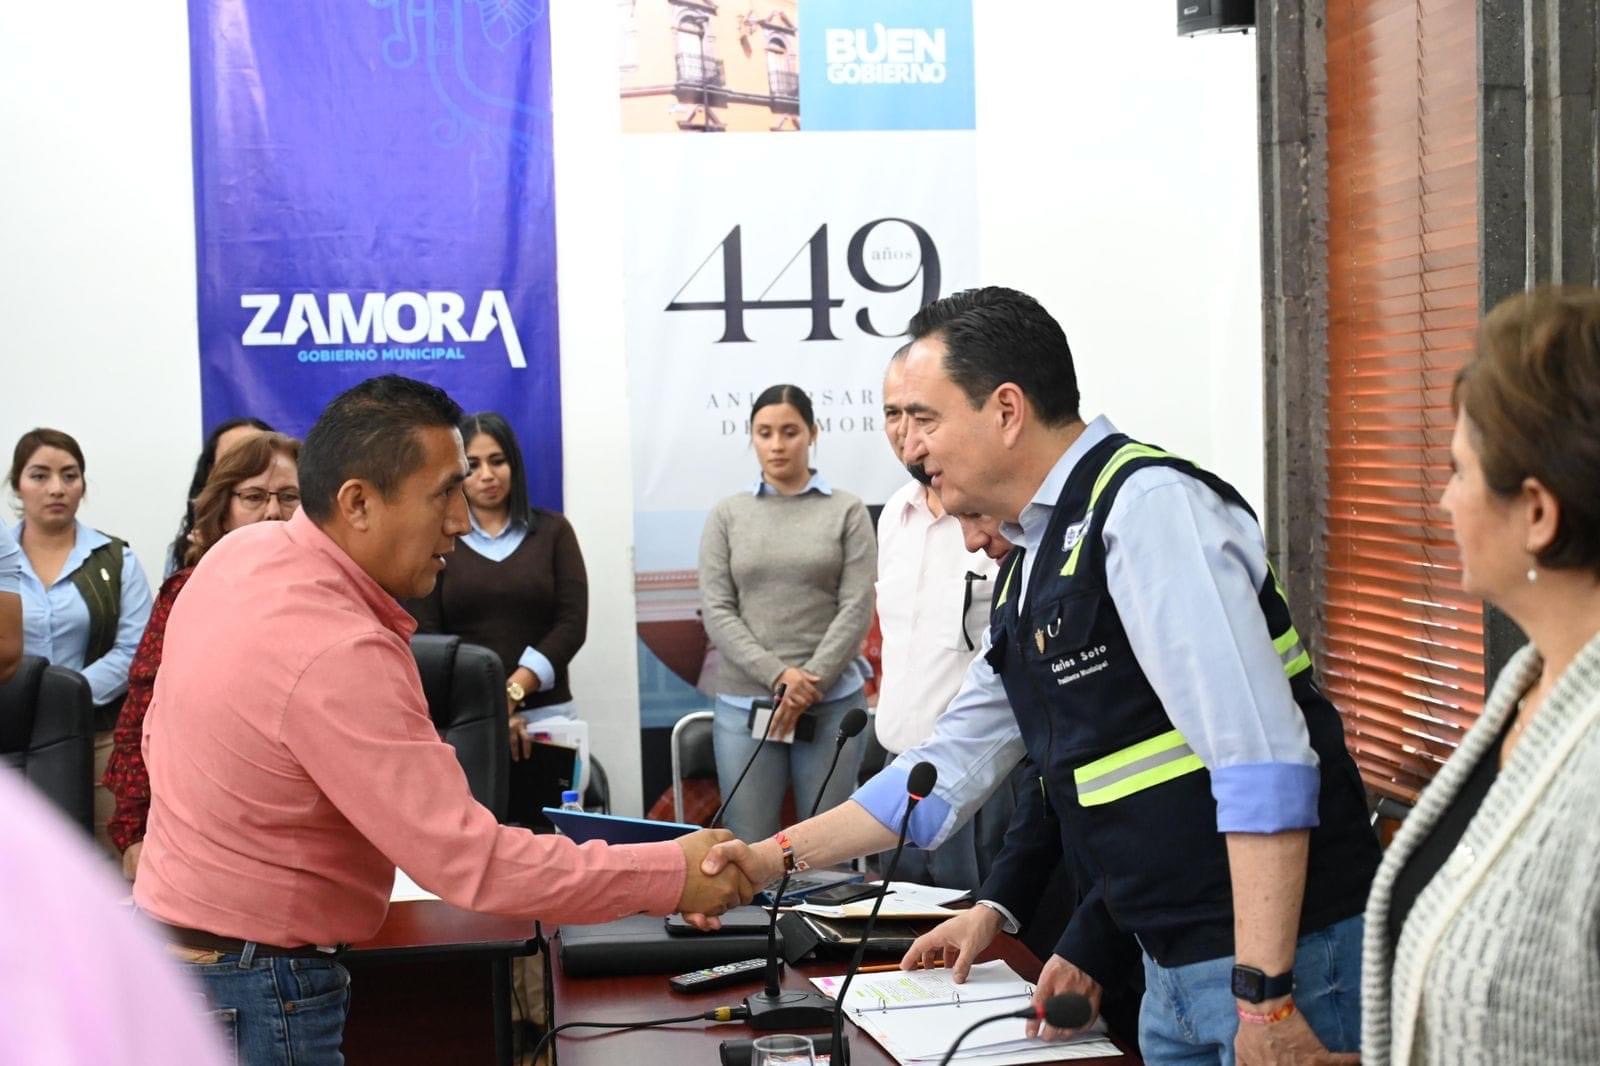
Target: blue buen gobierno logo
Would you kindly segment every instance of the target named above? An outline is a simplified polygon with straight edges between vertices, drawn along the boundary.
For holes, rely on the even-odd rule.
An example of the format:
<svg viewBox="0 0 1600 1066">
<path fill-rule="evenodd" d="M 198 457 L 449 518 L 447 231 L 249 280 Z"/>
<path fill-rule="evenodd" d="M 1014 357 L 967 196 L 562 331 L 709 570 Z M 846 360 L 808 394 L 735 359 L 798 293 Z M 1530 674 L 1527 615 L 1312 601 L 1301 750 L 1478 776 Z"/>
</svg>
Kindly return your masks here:
<svg viewBox="0 0 1600 1066">
<path fill-rule="evenodd" d="M 805 131 L 864 130 L 973 129 L 975 121 L 971 0 L 804 0 L 799 9 L 801 125 Z"/>
</svg>

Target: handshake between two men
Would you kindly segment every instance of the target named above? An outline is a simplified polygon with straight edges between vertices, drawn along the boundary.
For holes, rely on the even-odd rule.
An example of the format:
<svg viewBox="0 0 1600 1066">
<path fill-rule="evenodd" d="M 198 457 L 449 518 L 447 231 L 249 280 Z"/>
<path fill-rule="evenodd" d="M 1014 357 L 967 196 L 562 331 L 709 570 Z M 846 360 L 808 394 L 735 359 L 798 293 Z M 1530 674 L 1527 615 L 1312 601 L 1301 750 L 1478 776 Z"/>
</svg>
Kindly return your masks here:
<svg viewBox="0 0 1600 1066">
<path fill-rule="evenodd" d="M 779 880 L 785 872 L 785 848 L 819 866 L 895 847 L 897 837 L 852 800 L 786 830 L 781 841 L 773 837 L 752 844 L 734 839 L 727 830 L 702 830 L 679 839 L 690 862 L 682 908 L 686 919 L 702 931 L 718 928 L 717 916 L 731 906 L 748 902 L 754 893 Z M 1003 928 L 1003 915 L 987 906 L 975 906 L 917 938 L 900 961 L 903 969 L 946 965 L 957 983 L 964 982 L 973 964 Z M 1093 978 L 1059 955 L 1051 955 L 1035 985 L 1035 1004 L 1041 1007 L 1050 997 L 1069 992 L 1086 998 L 1092 1009 L 1091 1022 L 1099 1012 L 1102 988 Z M 1056 1040 L 1078 1031 L 1057 1029 L 1038 1019 L 1028 1021 L 1027 1034 Z M 694 906 L 693 892 L 719 901 L 713 910 Z"/>
<path fill-rule="evenodd" d="M 693 925 L 704 930 L 719 928 L 718 916 L 733 907 L 749 903 L 767 882 L 753 881 L 744 868 L 735 863 L 720 861 L 713 863 L 708 857 L 714 847 L 727 844 L 740 845 L 729 829 L 711 828 L 689 833 L 675 840 L 685 855 L 685 880 L 677 907 Z"/>
</svg>

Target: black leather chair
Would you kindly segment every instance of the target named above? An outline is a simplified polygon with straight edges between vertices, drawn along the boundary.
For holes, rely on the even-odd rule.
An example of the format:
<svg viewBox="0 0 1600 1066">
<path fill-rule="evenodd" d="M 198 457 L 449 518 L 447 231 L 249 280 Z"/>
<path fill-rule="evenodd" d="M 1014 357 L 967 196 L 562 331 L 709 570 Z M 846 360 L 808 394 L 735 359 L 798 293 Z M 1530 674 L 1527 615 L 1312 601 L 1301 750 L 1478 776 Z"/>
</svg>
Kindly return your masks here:
<svg viewBox="0 0 1600 1066">
<path fill-rule="evenodd" d="M 51 665 L 41 657 L 25 655 L 14 677 L 0 688 L 0 763 L 13 768 L 60 807 L 71 820 L 93 834 L 93 702 L 88 682 L 77 672 Z"/>
<path fill-rule="evenodd" d="M 487 648 L 463 642 L 458 636 L 421 634 L 412 637 L 412 646 L 432 720 L 442 739 L 453 747 L 464 770 L 474 797 L 503 822 L 507 814 L 510 763 L 504 669 L 498 656 Z"/>
</svg>

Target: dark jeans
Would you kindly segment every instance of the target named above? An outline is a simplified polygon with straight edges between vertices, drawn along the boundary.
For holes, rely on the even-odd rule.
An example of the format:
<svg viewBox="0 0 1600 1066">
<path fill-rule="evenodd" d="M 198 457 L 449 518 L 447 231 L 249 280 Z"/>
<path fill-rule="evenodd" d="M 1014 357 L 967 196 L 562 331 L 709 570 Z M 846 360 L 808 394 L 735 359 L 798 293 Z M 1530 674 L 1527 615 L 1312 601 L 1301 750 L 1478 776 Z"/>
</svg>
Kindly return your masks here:
<svg viewBox="0 0 1600 1066">
<path fill-rule="evenodd" d="M 223 1042 L 241 1066 L 343 1066 L 342 1036 L 350 999 L 350 977 L 345 968 L 331 957 L 258 957 L 253 944 L 247 944 L 243 954 L 226 954 L 216 963 L 190 963 L 187 968 L 198 980 L 213 1014 L 223 1031 Z"/>
</svg>

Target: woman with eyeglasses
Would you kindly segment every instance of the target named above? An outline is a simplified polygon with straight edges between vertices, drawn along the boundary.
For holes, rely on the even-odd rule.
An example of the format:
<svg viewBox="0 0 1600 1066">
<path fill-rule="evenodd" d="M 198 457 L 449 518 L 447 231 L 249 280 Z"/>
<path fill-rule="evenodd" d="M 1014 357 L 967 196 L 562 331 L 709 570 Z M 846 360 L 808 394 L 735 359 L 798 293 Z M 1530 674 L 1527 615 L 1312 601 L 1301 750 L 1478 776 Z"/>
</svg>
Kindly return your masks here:
<svg viewBox="0 0 1600 1066">
<path fill-rule="evenodd" d="M 186 511 L 174 539 L 168 549 L 165 574 L 169 576 L 184 566 L 196 520 L 195 507 L 198 498 L 218 460 L 237 444 L 259 432 L 272 432 L 274 427 L 260 419 L 252 417 L 242 417 L 227 420 L 217 425 L 206 438 L 196 464 L 190 487 L 186 497 Z"/>
<path fill-rule="evenodd" d="M 128 682 L 130 663 L 151 609 L 151 594 L 145 575 L 128 544 L 78 521 L 78 512 L 86 493 L 85 462 L 81 447 L 71 435 L 55 429 L 37 428 L 22 435 L 15 448 L 8 483 L 21 505 L 21 521 L 11 530 L 22 551 L 20 588 L 23 611 L 23 652 L 82 674 L 89 685 L 94 709 L 96 771 L 104 768 L 112 746 L 111 729 Z M 94 796 L 95 838 L 110 851 L 105 828 L 112 806 L 110 794 L 98 788 Z"/>
<path fill-rule="evenodd" d="M 101 783 L 115 799 L 115 811 L 107 827 L 110 842 L 121 852 L 124 875 L 133 880 L 143 842 L 150 801 L 149 782 L 141 751 L 142 730 L 162 656 L 164 633 L 173 606 L 200 559 L 228 532 L 257 522 L 288 520 L 300 506 L 297 469 L 299 441 L 281 434 L 256 432 L 223 453 L 195 500 L 193 527 L 182 566 L 163 582 L 129 671 L 128 694 L 115 727 L 113 749 Z"/>
</svg>

